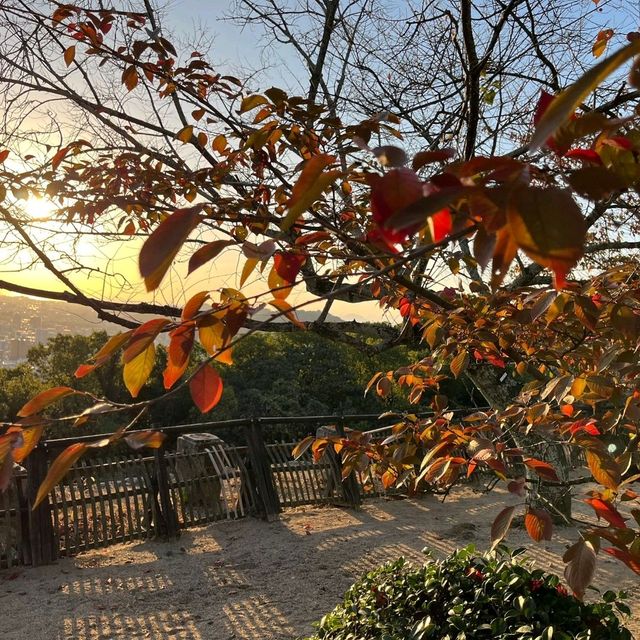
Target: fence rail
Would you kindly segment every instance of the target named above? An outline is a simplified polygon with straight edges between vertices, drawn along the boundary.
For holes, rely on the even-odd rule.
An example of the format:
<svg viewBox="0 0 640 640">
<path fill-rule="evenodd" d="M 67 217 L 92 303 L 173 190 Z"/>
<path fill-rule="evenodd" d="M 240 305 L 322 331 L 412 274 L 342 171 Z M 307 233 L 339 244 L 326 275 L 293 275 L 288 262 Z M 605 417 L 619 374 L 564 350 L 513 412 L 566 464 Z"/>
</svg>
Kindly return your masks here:
<svg viewBox="0 0 640 640">
<path fill-rule="evenodd" d="M 348 416 L 312 416 L 292 418 L 267 418 L 181 425 L 163 428 L 163 432 L 169 435 L 217 431 L 231 427 L 244 435 L 245 445 L 233 446 L 220 441 L 201 450 L 176 452 L 158 448 L 152 455 L 129 452 L 117 455 L 81 458 L 37 508 L 32 509 L 38 489 L 51 463 L 63 448 L 76 443 L 99 439 L 97 435 L 51 440 L 41 443 L 27 459 L 27 473 L 18 477 L 7 492 L 0 494 L 0 569 L 25 564 L 47 564 L 61 557 L 122 542 L 177 535 L 180 529 L 253 515 L 274 519 L 283 507 L 329 504 L 357 506 L 365 495 L 365 486 L 352 475 L 343 481 L 340 459 L 334 453 L 316 462 L 309 450 L 293 461 L 292 452 L 297 442 L 265 443 L 265 432 L 271 425 L 304 424 L 310 427 L 332 425 L 336 433 L 343 435 L 345 424 L 375 425 L 371 432 L 376 440 L 386 437 L 377 415 L 364 414 Z M 385 491 L 378 485 L 367 488 L 366 495 L 379 495 Z"/>
</svg>

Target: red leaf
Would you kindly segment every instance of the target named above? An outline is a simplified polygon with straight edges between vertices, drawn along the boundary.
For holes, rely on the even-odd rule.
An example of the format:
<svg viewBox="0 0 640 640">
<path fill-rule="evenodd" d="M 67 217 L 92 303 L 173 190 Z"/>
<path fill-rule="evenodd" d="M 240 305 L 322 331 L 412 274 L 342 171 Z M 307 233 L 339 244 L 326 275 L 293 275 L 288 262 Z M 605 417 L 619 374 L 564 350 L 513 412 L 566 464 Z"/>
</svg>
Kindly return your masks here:
<svg viewBox="0 0 640 640">
<path fill-rule="evenodd" d="M 628 552 L 621 549 L 607 547 L 602 549 L 603 551 L 616 558 L 620 560 L 624 563 L 635 573 L 640 575 L 640 558 Z"/>
<path fill-rule="evenodd" d="M 439 242 L 448 236 L 451 232 L 453 227 L 452 216 L 450 210 L 446 208 L 441 210 L 429 217 L 428 221 L 432 239 L 435 242 Z"/>
<path fill-rule="evenodd" d="M 189 386 L 193 401 L 202 413 L 206 413 L 215 407 L 221 398 L 223 390 L 223 383 L 217 371 L 208 364 L 204 364 L 193 377 L 190 381 Z"/>
<path fill-rule="evenodd" d="M 0 151 L 0 164 L 4 163 L 8 157 L 10 153 L 11 152 L 7 149 Z"/>
<path fill-rule="evenodd" d="M 600 431 L 598 429 L 595 424 L 595 420 L 591 419 L 583 419 L 575 422 L 571 425 L 570 430 L 571 435 L 575 435 L 577 433 L 581 431 L 594 436 L 600 435 Z M 564 405 L 567 406 L 572 406 L 570 405 Z"/>
<path fill-rule="evenodd" d="M 74 394 L 78 392 L 69 387 L 63 386 L 52 388 L 42 392 L 25 404 L 20 410 L 17 415 L 20 417 L 25 417 L 30 416 L 39 412 L 46 407 L 56 401 L 66 396 Z"/>
<path fill-rule="evenodd" d="M 552 521 L 550 516 L 547 511 L 540 509 L 530 508 L 525 516 L 525 527 L 529 535 L 534 541 L 539 542 L 542 540 L 551 540 L 552 534 Z"/>
<path fill-rule="evenodd" d="M 306 260 L 306 256 L 300 254 L 289 252 L 279 252 L 274 255 L 274 268 L 278 275 L 285 281 L 289 283 L 294 282 L 296 277 Z"/>
<path fill-rule="evenodd" d="M 52 167 L 55 170 L 61 163 L 69 152 L 69 147 L 63 147 L 54 155 L 51 161 Z"/>
<path fill-rule="evenodd" d="M 157 288 L 186 239 L 199 223 L 201 219 L 199 212 L 200 206 L 178 210 L 161 222 L 145 242 L 139 254 L 139 266 L 141 274 L 144 279 L 147 290 L 151 291 Z"/>
<path fill-rule="evenodd" d="M 613 526 L 619 528 L 627 528 L 625 521 L 621 515 L 613 505 L 598 498 L 589 498 L 584 501 L 591 506 L 595 511 L 598 517 L 604 519 Z"/>
<path fill-rule="evenodd" d="M 179 327 L 171 333 L 171 339 L 167 353 L 167 365 L 163 373 L 164 388 L 169 390 L 183 374 L 188 366 L 190 354 L 193 347 L 195 332 L 195 325 L 188 325 Z"/>
<path fill-rule="evenodd" d="M 513 480 L 508 483 L 507 488 L 509 492 L 524 498 L 526 492 L 525 491 L 525 485 L 526 481 L 525 478 L 518 478 L 520 479 Z"/>
<path fill-rule="evenodd" d="M 591 149 L 584 149 L 581 148 L 577 149 L 571 150 L 564 154 L 565 158 L 573 159 L 588 162 L 595 164 L 602 165 L 602 161 L 598 153 Z"/>
</svg>

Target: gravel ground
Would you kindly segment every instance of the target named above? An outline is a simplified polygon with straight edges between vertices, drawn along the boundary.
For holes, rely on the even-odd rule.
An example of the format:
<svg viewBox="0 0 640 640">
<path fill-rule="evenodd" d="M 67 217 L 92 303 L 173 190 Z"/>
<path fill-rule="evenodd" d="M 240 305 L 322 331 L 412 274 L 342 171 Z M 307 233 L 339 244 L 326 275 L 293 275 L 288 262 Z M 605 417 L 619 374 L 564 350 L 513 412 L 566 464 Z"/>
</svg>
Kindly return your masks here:
<svg viewBox="0 0 640 640">
<path fill-rule="evenodd" d="M 439 555 L 473 542 L 483 549 L 487 547 L 490 523 L 499 510 L 515 498 L 498 492 L 482 496 L 460 488 L 443 504 L 433 497 L 411 500 L 369 500 L 359 512 L 330 508 L 300 508 L 286 511 L 277 522 L 269 523 L 252 519 L 220 523 L 184 532 L 177 541 L 124 544 L 85 553 L 44 568 L 0 571 L 0 637 L 4 640 L 236 640 L 241 639 L 288 640 L 312 631 L 311 623 L 334 607 L 345 590 L 361 572 L 400 555 L 420 561 L 423 546 Z M 602 588 L 628 588 L 634 615 L 629 627 L 640 637 L 640 580 L 619 562 L 600 556 L 596 584 Z M 565 547 L 575 540 L 575 530 L 558 529 L 552 542 L 533 546 L 522 529 L 513 529 L 507 541 L 513 546 L 531 546 L 530 556 L 543 568 L 561 573 L 563 566 L 560 557 Z"/>
</svg>

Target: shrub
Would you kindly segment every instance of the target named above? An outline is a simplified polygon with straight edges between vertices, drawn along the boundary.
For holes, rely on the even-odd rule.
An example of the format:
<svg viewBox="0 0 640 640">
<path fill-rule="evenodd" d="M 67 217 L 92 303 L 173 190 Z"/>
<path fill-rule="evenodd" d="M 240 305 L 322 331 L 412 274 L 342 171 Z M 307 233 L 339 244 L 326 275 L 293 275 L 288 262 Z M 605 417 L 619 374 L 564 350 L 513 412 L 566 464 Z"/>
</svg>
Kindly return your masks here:
<svg viewBox="0 0 640 640">
<path fill-rule="evenodd" d="M 476 555 L 471 545 L 440 561 L 429 560 L 421 567 L 412 566 L 403 559 L 387 564 L 367 574 L 349 589 L 342 604 L 322 619 L 312 640 L 466 640 L 479 639 L 516 640 L 631 640 L 633 635 L 621 624 L 616 612 L 630 614 L 630 609 L 621 600 L 625 595 L 607 591 L 599 602 L 585 603 L 569 594 L 557 577 L 538 569 L 533 570 L 517 559 L 518 552 L 511 554 L 504 551 L 491 555 Z"/>
</svg>

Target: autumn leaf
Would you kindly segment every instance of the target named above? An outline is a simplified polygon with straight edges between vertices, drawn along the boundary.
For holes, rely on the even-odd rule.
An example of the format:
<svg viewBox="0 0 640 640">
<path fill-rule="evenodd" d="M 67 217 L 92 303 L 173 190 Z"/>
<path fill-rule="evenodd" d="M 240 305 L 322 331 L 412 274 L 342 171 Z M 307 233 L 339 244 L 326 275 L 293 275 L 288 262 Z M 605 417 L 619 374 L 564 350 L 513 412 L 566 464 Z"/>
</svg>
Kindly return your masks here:
<svg viewBox="0 0 640 640">
<path fill-rule="evenodd" d="M 253 95 L 245 97 L 242 101 L 239 112 L 244 113 L 264 104 L 268 104 L 268 99 L 261 95 Z"/>
<path fill-rule="evenodd" d="M 601 56 L 604 52 L 606 48 L 608 43 L 613 36 L 615 32 L 611 29 L 606 29 L 599 32 L 593 45 L 592 50 L 593 55 L 597 58 Z"/>
<path fill-rule="evenodd" d="M 193 136 L 194 127 L 189 125 L 182 128 L 176 135 L 176 139 L 184 143 L 190 142 Z"/>
<path fill-rule="evenodd" d="M 67 48 L 64 52 L 64 60 L 67 67 L 69 67 L 73 62 L 75 58 L 76 51 L 76 47 L 73 45 Z"/>
<path fill-rule="evenodd" d="M 44 480 L 39 487 L 33 507 L 34 511 L 38 506 L 47 496 L 58 482 L 63 478 L 70 468 L 80 457 L 87 450 L 87 445 L 83 443 L 75 443 L 66 448 L 52 463 Z"/>
<path fill-rule="evenodd" d="M 279 311 L 284 314 L 287 319 L 298 328 L 302 330 L 306 330 L 307 328 L 305 324 L 299 320 L 294 310 L 289 303 L 281 299 L 276 298 L 268 303 L 272 305 Z"/>
<path fill-rule="evenodd" d="M 128 91 L 132 91 L 138 84 L 139 78 L 135 65 L 130 65 L 123 71 L 122 78 L 122 84 L 126 87 Z"/>
<path fill-rule="evenodd" d="M 215 407 L 218 403 L 222 395 L 223 389 L 223 383 L 217 371 L 211 365 L 204 363 L 189 382 L 189 387 L 193 401 L 202 413 L 206 413 Z"/>
<path fill-rule="evenodd" d="M 602 518 L 615 527 L 623 529 L 628 527 L 621 515 L 614 506 L 609 503 L 598 498 L 589 498 L 584 501 L 593 508 L 599 518 Z"/>
<path fill-rule="evenodd" d="M 585 454 L 586 460 L 590 470 L 596 481 L 605 487 L 614 491 L 618 488 L 621 478 L 621 474 L 620 469 L 614 458 L 604 451 L 587 450 Z"/>
<path fill-rule="evenodd" d="M 175 383 L 185 372 L 189 363 L 190 354 L 193 347 L 195 336 L 195 326 L 194 324 L 180 326 L 171 333 L 171 338 L 167 352 L 167 364 L 163 374 L 164 389 L 170 389 Z"/>
<path fill-rule="evenodd" d="M 307 436 L 300 442 L 295 446 L 292 452 L 292 457 L 295 461 L 302 456 L 311 446 L 315 440 L 315 436 Z"/>
<path fill-rule="evenodd" d="M 171 323 L 167 318 L 157 318 L 144 323 L 134 330 L 127 346 L 123 354 L 123 361 L 126 363 L 133 359 L 142 352 L 146 350 L 149 344 L 153 343 L 156 338 L 161 331 Z"/>
<path fill-rule="evenodd" d="M 145 349 L 133 358 L 124 364 L 123 371 L 123 377 L 125 385 L 133 398 L 137 397 L 141 389 L 147 381 L 152 372 L 155 359 L 155 348 L 153 343 L 150 343 Z"/>
<path fill-rule="evenodd" d="M 491 527 L 491 550 L 495 549 L 497 546 L 505 537 L 510 528 L 514 516 L 515 508 L 514 506 L 510 506 L 503 509 L 496 517 Z"/>
<path fill-rule="evenodd" d="M 148 431 L 143 431 L 132 433 L 124 437 L 125 442 L 134 450 L 137 450 L 143 448 L 150 448 L 157 449 L 161 447 L 166 437 L 166 435 L 159 431 L 147 430 Z"/>
<path fill-rule="evenodd" d="M 199 223 L 201 219 L 199 206 L 191 208 L 179 209 L 162 221 L 146 240 L 141 249 L 139 256 L 139 264 L 140 272 L 145 281 L 147 291 L 152 291 L 157 288 L 186 239 Z"/>
<path fill-rule="evenodd" d="M 219 255 L 225 248 L 235 244 L 233 240 L 217 240 L 200 247 L 191 257 L 188 264 L 188 274 L 190 274 L 196 269 L 210 261 Z"/>
<path fill-rule="evenodd" d="M 210 297 L 209 291 L 200 291 L 192 296 L 183 307 L 181 318 L 184 321 L 189 320 L 195 316 L 200 310 L 205 301 Z"/>
<path fill-rule="evenodd" d="M 323 171 L 336 161 L 336 157 L 328 154 L 319 154 L 307 160 L 293 188 L 291 197 L 287 203 L 288 210 L 287 214 L 280 224 L 280 229 L 287 232 L 301 215 L 314 204 L 324 191 L 336 181 L 341 174 L 339 170 Z"/>
<path fill-rule="evenodd" d="M 69 387 L 63 386 L 62 386 L 49 389 L 42 392 L 33 398 L 22 407 L 17 414 L 18 417 L 27 417 L 40 412 L 45 408 L 54 402 L 67 396 L 78 393 L 77 391 Z"/>
<path fill-rule="evenodd" d="M 534 541 L 539 542 L 542 540 L 551 540 L 552 534 L 552 521 L 548 512 L 542 509 L 530 508 L 525 515 L 525 527 L 529 535 Z"/>
<path fill-rule="evenodd" d="M 583 254 L 586 234 L 586 225 L 576 201 L 567 192 L 554 188 L 528 187 L 515 190 L 508 203 L 507 218 L 510 232 L 516 245 L 541 266 L 550 268 L 554 272 L 556 288 L 563 288 L 567 274 Z"/>
<path fill-rule="evenodd" d="M 19 445 L 13 447 L 12 452 L 13 460 L 18 464 L 22 463 L 25 459 L 37 445 L 41 438 L 45 427 L 41 425 L 27 428 L 15 427 L 10 427 L 7 431 L 7 433 L 19 433 L 21 441 Z"/>
<path fill-rule="evenodd" d="M 640 53 L 640 41 L 636 40 L 599 63 L 586 73 L 576 82 L 555 97 L 538 123 L 533 137 L 529 145 L 530 150 L 534 150 L 541 146 L 572 115 L 585 99 L 603 80 L 631 58 Z"/>
<path fill-rule="evenodd" d="M 462 350 L 454 357 L 450 364 L 451 371 L 456 379 L 467 369 L 469 362 L 469 356 L 466 350 Z"/>
<path fill-rule="evenodd" d="M 596 558 L 596 554 L 593 546 L 591 542 L 582 539 L 570 547 L 563 556 L 563 560 L 567 565 L 564 572 L 565 578 L 578 599 L 583 599 L 586 588 L 590 585 L 595 572 Z"/>
<path fill-rule="evenodd" d="M 554 482 L 558 482 L 559 480 L 556 472 L 549 463 L 533 458 L 524 458 L 523 460 L 524 464 L 535 472 L 539 476 L 543 479 Z"/>
<path fill-rule="evenodd" d="M 103 364 L 121 348 L 131 337 L 133 330 L 124 332 L 111 336 L 102 348 L 93 356 L 94 364 L 84 364 L 79 366 L 74 374 L 76 378 L 81 378 L 94 370 Z"/>
</svg>

